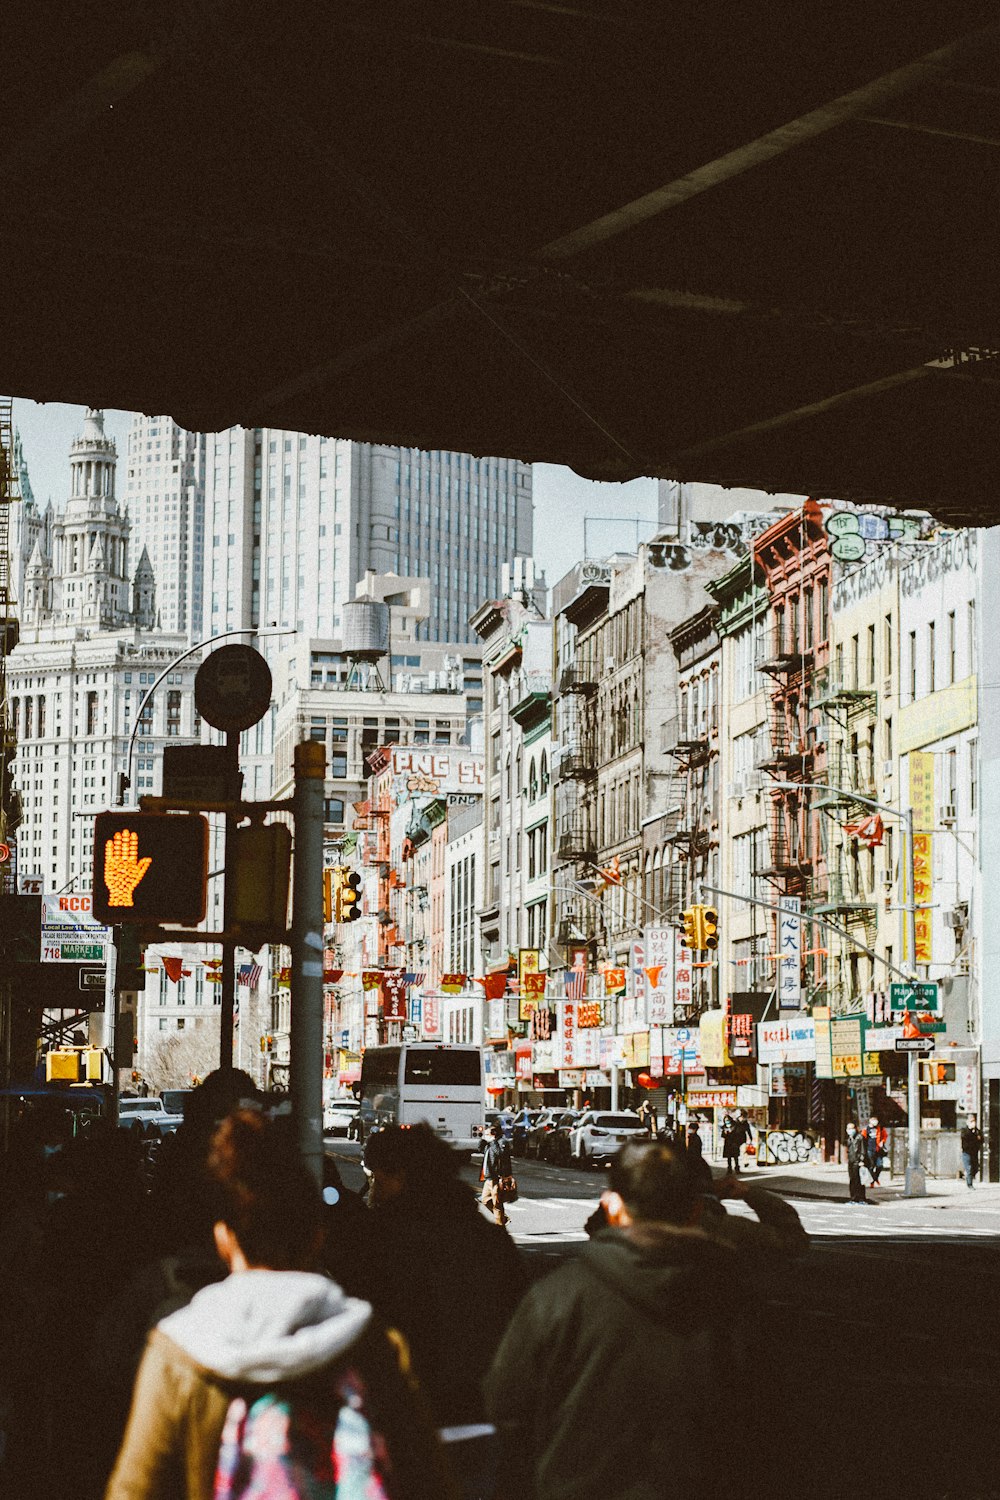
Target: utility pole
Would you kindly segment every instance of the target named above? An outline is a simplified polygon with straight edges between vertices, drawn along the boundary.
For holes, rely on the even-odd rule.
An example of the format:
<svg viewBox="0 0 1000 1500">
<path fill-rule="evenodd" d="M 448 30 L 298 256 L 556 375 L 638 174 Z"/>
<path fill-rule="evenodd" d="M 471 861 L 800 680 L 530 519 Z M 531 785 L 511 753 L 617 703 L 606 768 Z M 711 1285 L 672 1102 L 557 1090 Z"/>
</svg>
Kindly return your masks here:
<svg viewBox="0 0 1000 1500">
<path fill-rule="evenodd" d="M 904 1182 L 904 1196 L 909 1197 L 926 1196 L 926 1175 L 920 1160 L 920 1104 L 919 1059 L 917 1053 L 909 1052 L 907 1056 L 907 1163 Z M 907 934 L 907 959 L 915 975 L 917 973 L 916 936 L 915 869 L 914 816 L 912 806 L 907 809 L 905 822 L 907 887 L 904 915 Z"/>
<path fill-rule="evenodd" d="M 232 916 L 234 877 L 229 865 L 234 846 L 233 834 L 238 821 L 228 812 L 224 820 L 224 846 L 222 862 L 225 871 L 223 895 L 223 926 L 225 934 L 222 944 L 220 1035 L 220 1068 L 230 1071 L 233 1067 L 233 1048 L 235 993 L 235 965 L 236 943 L 231 934 L 233 925 Z M 228 800 L 237 802 L 241 794 L 241 774 L 239 770 L 239 756 L 240 734 L 239 730 L 227 730 L 226 737 Z"/>
<path fill-rule="evenodd" d="M 290 1092 L 297 1139 L 303 1161 L 321 1186 L 323 1173 L 322 1094 L 324 1005 L 323 996 L 323 859 L 325 747 L 316 741 L 304 741 L 295 746 L 293 806 L 294 824 L 293 893 L 291 957 Z"/>
</svg>

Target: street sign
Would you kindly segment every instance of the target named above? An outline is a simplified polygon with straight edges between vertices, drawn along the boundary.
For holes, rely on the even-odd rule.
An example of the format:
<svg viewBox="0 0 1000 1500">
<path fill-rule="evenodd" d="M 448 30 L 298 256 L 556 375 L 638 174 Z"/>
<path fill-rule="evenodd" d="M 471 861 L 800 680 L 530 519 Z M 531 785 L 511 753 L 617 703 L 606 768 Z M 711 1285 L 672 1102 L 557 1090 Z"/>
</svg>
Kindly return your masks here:
<svg viewBox="0 0 1000 1500">
<path fill-rule="evenodd" d="M 180 746 L 165 746 L 163 754 L 162 792 L 165 799 L 205 804 L 226 802 L 238 796 L 232 755 L 226 745 L 184 745 Z"/>
<path fill-rule="evenodd" d="M 910 1037 L 896 1039 L 895 1050 L 899 1052 L 907 1052 L 928 1053 L 934 1050 L 935 1043 L 933 1037 Z"/>
<path fill-rule="evenodd" d="M 270 669 L 264 657 L 250 646 L 243 644 L 230 644 L 213 651 L 198 669 L 195 680 L 195 701 L 198 712 L 209 724 L 218 729 L 231 732 L 249 729 L 263 717 L 270 704 L 272 682 Z"/>
<path fill-rule="evenodd" d="M 85 992 L 104 991 L 106 984 L 106 967 L 81 968 L 78 975 L 78 981 L 80 990 Z"/>
<path fill-rule="evenodd" d="M 891 1004 L 893 1011 L 913 1011 L 936 1014 L 941 1010 L 940 986 L 935 982 L 914 982 L 912 983 L 892 983 L 891 988 Z"/>
</svg>

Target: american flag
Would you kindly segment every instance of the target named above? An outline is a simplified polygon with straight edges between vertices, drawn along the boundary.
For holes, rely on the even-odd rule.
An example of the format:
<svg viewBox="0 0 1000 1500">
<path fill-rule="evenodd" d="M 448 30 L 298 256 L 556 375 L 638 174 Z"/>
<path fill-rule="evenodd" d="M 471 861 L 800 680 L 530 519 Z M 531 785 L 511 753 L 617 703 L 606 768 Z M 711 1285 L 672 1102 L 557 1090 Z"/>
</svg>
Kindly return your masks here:
<svg viewBox="0 0 1000 1500">
<path fill-rule="evenodd" d="M 581 968 L 566 969 L 565 978 L 566 997 L 571 1000 L 579 1001 L 583 998 L 586 982 L 586 970 Z"/>
<path fill-rule="evenodd" d="M 262 966 L 255 963 L 241 965 L 238 971 L 238 984 L 255 990 L 259 983 L 262 975 Z"/>
<path fill-rule="evenodd" d="M 426 971 L 418 971 L 414 972 L 406 972 L 403 977 L 406 984 L 420 986 L 424 984 L 426 980 Z"/>
</svg>

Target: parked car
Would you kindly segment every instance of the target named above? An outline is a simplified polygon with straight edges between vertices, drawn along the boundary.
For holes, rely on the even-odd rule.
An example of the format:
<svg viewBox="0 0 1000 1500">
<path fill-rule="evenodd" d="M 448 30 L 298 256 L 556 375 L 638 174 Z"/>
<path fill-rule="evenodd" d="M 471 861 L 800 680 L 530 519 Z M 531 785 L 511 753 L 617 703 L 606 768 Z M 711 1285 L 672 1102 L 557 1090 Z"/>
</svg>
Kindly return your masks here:
<svg viewBox="0 0 1000 1500">
<path fill-rule="evenodd" d="M 134 1130 L 142 1129 L 146 1134 L 164 1135 L 173 1133 L 181 1122 L 181 1117 L 166 1110 L 162 1099 L 158 1096 L 148 1096 L 144 1098 L 120 1098 L 119 1103 L 119 1127 Z"/>
<path fill-rule="evenodd" d="M 350 1098 L 345 1099 L 335 1099 L 328 1102 L 324 1108 L 324 1134 L 330 1136 L 344 1136 L 349 1138 L 360 1111 L 358 1102 Z"/>
<path fill-rule="evenodd" d="M 484 1120 L 481 1126 L 473 1126 L 473 1135 L 481 1139 L 496 1123 L 500 1122 L 503 1132 L 504 1138 L 508 1143 L 512 1141 L 514 1128 L 513 1117 L 508 1110 L 501 1111 L 496 1109 L 486 1109 L 484 1113 Z"/>
<path fill-rule="evenodd" d="M 525 1145 L 525 1155 L 531 1158 L 540 1159 L 542 1154 L 541 1148 L 546 1136 L 554 1129 L 562 1111 L 551 1108 L 544 1108 L 538 1113 L 526 1134 Z"/>
<path fill-rule="evenodd" d="M 525 1156 L 528 1133 L 540 1111 L 523 1109 L 514 1117 L 512 1129 L 512 1151 L 515 1156 Z"/>
<path fill-rule="evenodd" d="M 571 1160 L 570 1145 L 570 1133 L 584 1111 L 576 1109 L 561 1112 L 552 1130 L 545 1135 L 541 1148 L 541 1158 L 554 1164 L 566 1164 Z"/>
<path fill-rule="evenodd" d="M 646 1126 L 636 1113 L 623 1111 L 615 1113 L 590 1110 L 583 1114 L 569 1134 L 570 1153 L 581 1166 L 606 1161 L 628 1140 L 648 1137 Z"/>
</svg>

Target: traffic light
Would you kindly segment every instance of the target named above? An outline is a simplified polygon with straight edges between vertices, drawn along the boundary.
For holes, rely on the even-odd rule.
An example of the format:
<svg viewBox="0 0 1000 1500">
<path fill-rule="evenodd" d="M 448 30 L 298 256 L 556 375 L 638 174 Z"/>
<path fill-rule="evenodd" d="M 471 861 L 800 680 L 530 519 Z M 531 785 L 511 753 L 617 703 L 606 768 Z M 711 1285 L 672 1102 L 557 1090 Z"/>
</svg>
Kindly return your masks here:
<svg viewBox="0 0 1000 1500">
<path fill-rule="evenodd" d="M 696 950 L 699 946 L 699 908 L 691 906 L 682 912 L 683 928 L 680 937 L 681 946 Z"/>
<path fill-rule="evenodd" d="M 230 896 L 230 917 L 245 946 L 256 951 L 265 942 L 276 942 L 284 940 L 288 924 L 288 902 L 292 845 L 291 830 L 284 824 L 253 823 L 233 831 L 231 849 L 227 849 L 227 880 L 233 881 Z"/>
<path fill-rule="evenodd" d="M 717 948 L 719 940 L 717 935 L 718 923 L 718 912 L 716 908 L 704 905 L 701 909 L 701 925 L 702 947 L 706 950 L 713 950 Z"/>
<path fill-rule="evenodd" d="M 95 820 L 94 844 L 93 915 L 98 922 L 108 925 L 133 922 L 164 922 L 195 926 L 205 917 L 208 856 L 208 820 L 200 814 L 118 812 L 99 814 Z"/>
<path fill-rule="evenodd" d="M 344 878 L 339 891 L 339 903 L 340 909 L 338 919 L 343 922 L 352 922 L 358 919 L 361 914 L 360 906 L 361 900 L 360 890 L 361 882 L 361 877 L 355 870 L 344 874 Z"/>
</svg>

